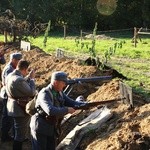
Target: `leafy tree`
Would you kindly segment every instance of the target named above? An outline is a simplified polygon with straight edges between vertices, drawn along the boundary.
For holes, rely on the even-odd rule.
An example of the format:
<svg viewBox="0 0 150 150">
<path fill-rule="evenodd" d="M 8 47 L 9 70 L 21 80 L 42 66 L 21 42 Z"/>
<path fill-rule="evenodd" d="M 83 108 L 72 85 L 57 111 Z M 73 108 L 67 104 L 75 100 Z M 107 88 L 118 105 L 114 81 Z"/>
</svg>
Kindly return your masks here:
<svg viewBox="0 0 150 150">
<path fill-rule="evenodd" d="M 150 26 L 150 14 L 149 16 L 150 10 L 150 1 L 148 0 L 143 0 L 142 13 L 142 18 L 144 27 L 148 27 L 149 24 Z"/>
<path fill-rule="evenodd" d="M 50 20 L 53 27 L 58 26 L 62 26 L 65 24 L 69 25 L 69 26 L 78 28 L 83 29 L 87 29 L 92 30 L 93 28 L 94 23 L 97 22 L 98 24 L 98 29 L 103 30 L 129 28 L 136 26 L 148 26 L 150 23 L 150 18 L 149 14 L 150 10 L 150 1 L 148 0 L 118 0 L 117 5 L 116 11 L 111 15 L 109 16 L 105 16 L 99 13 L 96 7 L 97 1 L 98 0 L 69 0 L 71 1 L 65 0 L 22 0 L 1 0 L 0 5 L 0 13 L 4 12 L 5 10 L 9 9 L 15 14 L 16 18 L 20 19 L 24 19 L 29 20 L 33 28 L 35 23 L 42 22 L 47 22 Z"/>
</svg>

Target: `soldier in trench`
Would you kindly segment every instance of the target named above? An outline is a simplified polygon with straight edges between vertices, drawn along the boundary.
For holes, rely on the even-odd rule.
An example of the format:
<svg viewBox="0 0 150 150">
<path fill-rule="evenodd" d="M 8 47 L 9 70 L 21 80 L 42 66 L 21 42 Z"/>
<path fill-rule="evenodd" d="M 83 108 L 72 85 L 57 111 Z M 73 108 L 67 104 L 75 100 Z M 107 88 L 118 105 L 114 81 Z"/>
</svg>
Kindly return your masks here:
<svg viewBox="0 0 150 150">
<path fill-rule="evenodd" d="M 31 117 L 30 127 L 31 129 L 31 133 L 32 139 L 31 137 L 32 145 L 32 150 L 55 150 L 56 144 L 56 140 L 60 135 L 60 129 L 59 131 L 60 124 L 62 119 L 66 114 L 71 113 L 71 114 L 75 112 L 74 106 L 79 106 L 85 102 L 76 101 L 67 96 L 63 91 L 64 88 L 67 84 L 67 74 L 64 72 L 59 71 L 57 72 L 53 72 L 51 77 L 51 81 L 49 85 L 48 86 L 43 88 L 39 93 L 37 97 L 36 103 L 36 107 L 37 113 Z"/>
<path fill-rule="evenodd" d="M 0 64 L 3 65 L 6 63 L 5 57 L 4 56 L 5 52 L 4 49 L 5 43 L 4 42 L 0 42 Z M 0 79 L 1 77 L 1 72 L 2 74 L 1 65 L 0 67 Z"/>
<path fill-rule="evenodd" d="M 1 79 L 2 77 L 2 86 L 0 95 L 3 100 L 2 101 L 3 103 L 2 118 L 1 136 L 1 141 L 4 142 L 12 140 L 12 138 L 9 134 L 10 129 L 13 127 L 13 121 L 12 117 L 8 116 L 7 109 L 7 100 L 8 98 L 6 92 L 6 77 L 12 72 L 13 72 L 14 69 L 16 69 L 16 67 L 20 59 L 22 59 L 22 54 L 20 53 L 13 53 L 11 54 L 10 55 L 10 60 L 6 66 L 4 68 L 2 72 Z"/>
<path fill-rule="evenodd" d="M 26 133 L 28 130 L 29 125 L 30 117 L 29 115 L 25 113 L 25 107 L 28 101 L 30 101 L 34 96 L 36 91 L 34 79 L 35 77 L 35 71 L 33 70 L 32 69 L 29 73 L 29 62 L 25 60 L 20 60 L 17 65 L 16 69 L 11 73 L 7 76 L 6 81 L 6 92 L 8 96 L 7 106 L 8 116 L 14 117 L 13 118 L 14 122 L 15 138 L 14 136 L 13 146 L 13 150 L 22 150 L 22 145 L 25 140 L 26 136 Z"/>
</svg>

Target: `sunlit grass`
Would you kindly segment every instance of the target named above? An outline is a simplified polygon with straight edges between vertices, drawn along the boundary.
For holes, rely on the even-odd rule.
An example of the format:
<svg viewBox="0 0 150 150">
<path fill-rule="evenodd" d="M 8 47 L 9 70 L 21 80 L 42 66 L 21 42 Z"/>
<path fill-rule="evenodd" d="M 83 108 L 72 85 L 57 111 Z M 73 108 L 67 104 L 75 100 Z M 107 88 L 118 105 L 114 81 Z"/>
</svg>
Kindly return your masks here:
<svg viewBox="0 0 150 150">
<path fill-rule="evenodd" d="M 132 43 L 130 38 L 115 38 L 111 37 L 114 39 L 104 39 L 96 40 L 95 49 L 96 53 L 99 55 L 104 55 L 104 53 L 110 49 L 111 46 L 113 48 L 115 43 L 119 43 L 121 41 L 125 41 L 125 44 L 122 45 L 122 48 L 116 48 L 115 55 L 120 57 L 137 58 L 142 58 L 149 59 L 150 57 L 150 39 L 143 39 L 142 42 L 138 41 L 136 49 L 134 46 L 134 43 Z M 46 45 L 46 47 L 45 48 L 43 43 L 44 37 L 42 36 L 37 37 L 39 38 L 29 38 L 31 45 L 34 45 L 39 47 L 45 51 L 49 53 L 53 53 L 57 48 L 61 48 L 69 52 L 88 53 L 91 46 L 92 40 L 79 40 L 80 43 L 77 46 L 77 43 L 75 41 L 75 37 L 74 37 L 71 39 L 65 39 L 62 37 L 48 37 Z M 2 41 L 4 40 L 4 36 L 1 35 L 0 38 L 1 42 Z M 81 43 L 81 41 L 84 45 L 82 49 Z M 143 44 L 143 43 L 147 43 L 148 44 Z M 88 45 L 88 47 L 85 46 Z"/>
<path fill-rule="evenodd" d="M 110 60 L 108 60 L 112 67 L 114 67 L 117 71 L 122 73 L 125 76 L 131 80 L 126 81 L 130 86 L 134 87 L 135 90 L 143 92 L 150 93 L 150 74 L 149 72 L 150 68 L 149 64 L 150 58 L 150 38 L 143 38 L 141 42 L 138 38 L 137 48 L 134 47 L 134 43 L 131 42 L 133 38 L 129 37 L 115 36 L 111 35 L 112 39 L 104 39 L 96 40 L 95 46 L 95 50 L 98 57 L 103 58 L 105 57 L 106 52 L 110 50 L 110 48 L 114 49 L 113 53 L 110 57 Z M 48 53 L 54 53 L 58 47 L 59 48 L 64 49 L 66 52 L 75 55 L 78 53 L 80 57 L 80 54 L 86 55 L 84 54 L 90 54 L 89 49 L 92 45 L 92 40 L 82 40 L 82 42 L 79 38 L 79 43 L 75 42 L 75 36 L 70 39 L 64 39 L 63 37 L 55 36 L 49 36 L 47 39 L 46 47 L 44 47 L 43 43 L 44 37 L 42 36 L 37 37 L 39 38 L 29 38 L 31 45 L 33 45 L 37 46 L 42 49 Z M 114 48 L 115 43 L 121 43 L 119 42 L 124 41 L 121 48 L 117 46 L 115 50 Z M 0 40 L 3 41 L 4 37 L 0 35 Z M 112 60 L 111 58 L 112 56 L 113 58 Z M 142 84 L 143 86 L 140 85 Z"/>
</svg>

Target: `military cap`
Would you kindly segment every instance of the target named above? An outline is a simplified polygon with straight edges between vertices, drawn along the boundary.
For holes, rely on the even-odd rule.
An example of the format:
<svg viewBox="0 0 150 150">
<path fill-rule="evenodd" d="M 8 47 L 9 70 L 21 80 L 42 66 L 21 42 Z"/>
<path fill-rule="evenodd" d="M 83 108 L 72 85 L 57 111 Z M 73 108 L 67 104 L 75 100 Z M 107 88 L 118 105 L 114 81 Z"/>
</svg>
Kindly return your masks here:
<svg viewBox="0 0 150 150">
<path fill-rule="evenodd" d="M 67 74 L 66 73 L 61 71 L 56 71 L 58 72 L 53 72 L 51 77 L 51 81 L 57 80 L 58 81 L 65 81 L 63 82 L 67 83 Z"/>
<path fill-rule="evenodd" d="M 20 53 L 16 53 L 18 52 L 10 54 L 10 60 L 14 59 L 18 60 L 22 59 L 22 54 Z"/>
</svg>

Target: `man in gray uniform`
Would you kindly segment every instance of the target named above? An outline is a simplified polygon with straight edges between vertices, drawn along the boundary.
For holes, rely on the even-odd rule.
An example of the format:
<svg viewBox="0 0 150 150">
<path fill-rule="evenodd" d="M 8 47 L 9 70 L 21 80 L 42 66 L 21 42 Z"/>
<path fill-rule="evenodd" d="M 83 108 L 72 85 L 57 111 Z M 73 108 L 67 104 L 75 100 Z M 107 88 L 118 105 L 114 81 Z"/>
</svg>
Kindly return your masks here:
<svg viewBox="0 0 150 150">
<path fill-rule="evenodd" d="M 63 90 L 66 85 L 67 81 L 67 74 L 63 72 L 59 71 L 57 72 L 52 73 L 51 79 L 51 83 L 46 87 L 41 90 L 38 95 L 36 102 L 36 106 L 37 112 L 36 114 L 32 116 L 30 124 L 32 140 L 32 149 L 35 150 L 55 150 L 56 145 L 55 141 L 57 137 L 58 133 L 58 128 L 60 124 L 61 120 L 66 114 L 71 113 L 71 114 L 75 112 L 74 106 L 78 106 L 84 103 L 78 102 L 73 100 L 63 93 Z"/>
<path fill-rule="evenodd" d="M 0 64 L 2 64 L 2 65 L 6 63 L 5 57 L 4 56 L 5 52 L 4 48 L 5 50 L 4 46 L 5 48 L 5 43 L 4 42 L 0 42 Z M 1 65 L 0 68 L 0 76 L 1 78 L 1 73 L 2 73 L 1 69 Z"/>
<path fill-rule="evenodd" d="M 7 107 L 8 111 L 8 115 L 13 117 L 14 121 L 15 135 L 13 145 L 13 150 L 22 150 L 22 144 L 25 139 L 25 136 L 28 129 L 30 118 L 30 116 L 26 114 L 24 108 L 23 109 L 23 104 L 25 104 L 34 97 L 36 89 L 35 90 L 35 85 L 34 81 L 35 73 L 36 72 L 32 71 L 28 74 L 28 70 L 29 62 L 28 62 L 24 60 L 20 60 L 18 63 L 17 68 L 11 73 L 7 76 L 6 81 L 6 90 L 8 97 Z"/>
<path fill-rule="evenodd" d="M 2 80 L 2 84 L 3 86 L 1 90 L 1 97 L 3 100 L 3 106 L 2 119 L 1 136 L 1 141 L 3 142 L 8 141 L 12 139 L 9 135 L 9 132 L 12 127 L 13 121 L 12 117 L 8 116 L 7 111 L 7 97 L 5 85 L 6 81 L 5 80 L 9 73 L 13 72 L 13 71 L 16 67 L 20 59 L 22 59 L 22 54 L 20 53 L 14 53 L 10 54 L 10 60 L 6 66 L 4 68 L 2 72 L 2 77 L 1 75 Z"/>
</svg>

